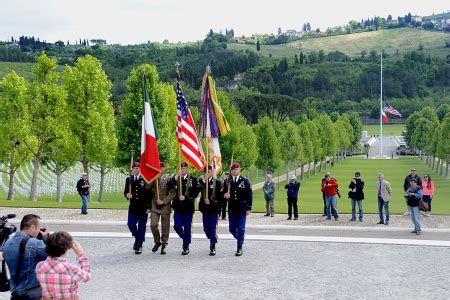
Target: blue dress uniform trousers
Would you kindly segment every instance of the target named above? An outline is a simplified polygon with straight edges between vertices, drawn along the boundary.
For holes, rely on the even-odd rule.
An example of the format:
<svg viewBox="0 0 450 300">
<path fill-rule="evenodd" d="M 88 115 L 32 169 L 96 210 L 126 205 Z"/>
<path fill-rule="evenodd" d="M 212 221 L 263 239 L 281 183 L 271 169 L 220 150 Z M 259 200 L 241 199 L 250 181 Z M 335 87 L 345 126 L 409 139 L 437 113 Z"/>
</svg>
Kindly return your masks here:
<svg viewBox="0 0 450 300">
<path fill-rule="evenodd" d="M 148 215 L 147 213 L 143 213 L 139 215 L 134 214 L 136 213 L 129 212 L 128 215 L 128 220 L 127 224 L 129 229 L 132 234 L 132 236 L 134 236 L 138 242 L 144 242 L 145 240 L 146 228 L 146 224 L 148 220 Z"/>
<path fill-rule="evenodd" d="M 174 229 L 179 236 L 179 237 L 183 239 L 183 245 L 189 245 L 191 242 L 191 229 L 193 217 L 193 213 L 180 213 L 175 211 L 174 214 Z"/>
<path fill-rule="evenodd" d="M 210 241 L 211 244 L 216 244 L 217 242 L 217 228 L 219 215 L 218 213 L 215 213 L 211 214 L 203 214 L 203 219 L 202 217 L 203 223 L 203 229 L 207 237 Z"/>
<path fill-rule="evenodd" d="M 229 211 L 228 215 L 229 219 L 229 230 L 230 232 L 234 237 L 237 241 L 239 247 L 243 247 L 242 246 L 244 242 L 245 232 L 246 214 L 242 214 L 230 213 Z"/>
</svg>

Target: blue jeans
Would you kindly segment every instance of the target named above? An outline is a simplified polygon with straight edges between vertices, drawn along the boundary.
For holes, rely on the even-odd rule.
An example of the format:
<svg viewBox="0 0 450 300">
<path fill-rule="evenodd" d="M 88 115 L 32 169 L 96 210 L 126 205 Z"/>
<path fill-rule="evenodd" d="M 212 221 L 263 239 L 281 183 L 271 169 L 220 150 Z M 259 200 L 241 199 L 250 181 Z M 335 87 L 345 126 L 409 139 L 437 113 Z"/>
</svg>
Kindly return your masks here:
<svg viewBox="0 0 450 300">
<path fill-rule="evenodd" d="M 414 230 L 418 232 L 422 231 L 421 230 L 420 219 L 420 211 L 418 206 L 414 207 L 410 207 L 411 211 L 411 218 L 414 225 Z"/>
<path fill-rule="evenodd" d="M 146 224 L 148 220 L 148 214 L 146 213 L 140 214 L 142 215 L 137 215 L 129 211 L 128 216 L 128 220 L 127 224 L 132 236 L 134 236 L 138 242 L 145 242 Z"/>
<path fill-rule="evenodd" d="M 332 209 L 332 213 L 335 219 L 338 219 L 339 215 L 338 217 L 337 202 L 336 195 L 332 195 L 334 196 L 327 196 L 325 197 L 326 203 L 326 211 L 327 219 L 329 219 L 331 218 L 330 205 Z"/>
<path fill-rule="evenodd" d="M 216 244 L 217 242 L 217 229 L 219 214 L 217 213 L 218 214 L 213 213 L 215 214 L 203 214 L 202 220 L 203 222 L 203 229 L 207 237 L 210 241 L 211 244 Z"/>
<path fill-rule="evenodd" d="M 193 213 L 184 213 L 174 212 L 174 229 L 179 236 L 179 237 L 183 239 L 183 244 L 184 246 L 188 246 L 191 242 L 191 229 L 192 225 Z"/>
<path fill-rule="evenodd" d="M 431 203 L 432 199 L 431 199 L 430 195 L 423 195 L 422 200 L 426 203 L 428 204 L 428 212 L 431 212 Z"/>
<path fill-rule="evenodd" d="M 87 214 L 87 210 L 88 206 L 87 207 L 88 199 L 88 195 L 82 195 L 84 194 L 80 195 L 82 200 L 82 204 L 81 211 L 82 214 Z"/>
<path fill-rule="evenodd" d="M 356 219 L 356 203 L 358 203 L 359 211 L 359 220 L 362 220 L 363 218 L 362 200 L 351 199 L 352 209 L 352 218 L 355 219 Z"/>
<path fill-rule="evenodd" d="M 238 247 L 242 247 L 242 246 L 244 242 L 245 234 L 246 214 L 242 214 L 230 213 L 229 211 L 228 215 L 229 221 L 229 230 L 230 232 L 237 241 Z"/>
<path fill-rule="evenodd" d="M 379 195 L 378 197 L 378 206 L 379 212 L 380 222 L 384 222 L 383 210 L 383 206 L 386 214 L 386 222 L 389 222 L 389 202 L 385 202 Z"/>
</svg>

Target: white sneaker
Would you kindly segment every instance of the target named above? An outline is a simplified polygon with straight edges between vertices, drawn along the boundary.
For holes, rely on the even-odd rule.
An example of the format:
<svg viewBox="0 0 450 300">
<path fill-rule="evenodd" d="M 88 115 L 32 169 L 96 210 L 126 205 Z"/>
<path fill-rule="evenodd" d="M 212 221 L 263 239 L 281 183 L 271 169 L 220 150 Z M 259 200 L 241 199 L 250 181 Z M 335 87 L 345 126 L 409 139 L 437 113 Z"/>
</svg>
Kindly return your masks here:
<svg viewBox="0 0 450 300">
<path fill-rule="evenodd" d="M 409 210 L 408 212 L 407 210 L 405 213 L 404 212 L 402 216 L 409 216 L 410 214 Z"/>
</svg>

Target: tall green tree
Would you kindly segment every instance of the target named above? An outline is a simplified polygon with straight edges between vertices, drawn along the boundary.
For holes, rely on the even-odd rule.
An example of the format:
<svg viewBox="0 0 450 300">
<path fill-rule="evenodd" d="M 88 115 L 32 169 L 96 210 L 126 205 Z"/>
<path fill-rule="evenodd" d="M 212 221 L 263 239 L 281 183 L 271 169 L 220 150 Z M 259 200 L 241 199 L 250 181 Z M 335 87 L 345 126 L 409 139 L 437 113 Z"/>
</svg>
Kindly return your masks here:
<svg viewBox="0 0 450 300">
<path fill-rule="evenodd" d="M 113 107 L 109 104 L 104 106 L 101 110 L 94 112 L 94 118 L 102 119 L 104 121 L 95 124 L 92 131 L 89 132 L 88 139 L 94 141 L 88 145 L 102 145 L 102 147 L 96 147 L 87 151 L 92 154 L 90 160 L 91 162 L 91 168 L 99 172 L 100 174 L 100 185 L 98 191 L 98 202 L 102 202 L 103 200 L 105 180 L 106 175 L 110 172 L 114 165 L 117 152 L 117 145 L 118 143 L 116 135 L 116 127 Z"/>
<path fill-rule="evenodd" d="M 310 176 L 310 163 L 314 161 L 314 150 L 309 128 L 306 122 L 305 123 L 301 123 L 298 127 L 300 142 L 302 144 L 303 152 L 303 158 L 300 163 L 301 167 L 301 178 L 303 181 L 304 175 L 304 165 L 308 163 L 308 176 Z"/>
<path fill-rule="evenodd" d="M 353 138 L 351 142 L 352 147 L 360 146 L 359 145 L 361 140 L 362 132 L 362 122 L 360 117 L 358 113 L 354 112 L 353 111 L 350 115 L 349 120 L 351 125 L 353 129 Z"/>
<path fill-rule="evenodd" d="M 275 133 L 271 120 L 267 117 L 263 117 L 254 127 L 254 131 L 256 135 L 257 139 L 258 153 L 258 158 L 256 162 L 256 166 L 260 169 L 265 170 L 266 174 L 269 169 L 275 169 L 279 166 L 280 162 L 280 150 Z"/>
<path fill-rule="evenodd" d="M 301 143 L 299 135 L 298 128 L 296 124 L 289 120 L 283 123 L 284 126 L 278 142 L 280 147 L 281 158 L 284 160 L 286 169 L 286 181 L 288 181 L 289 167 L 291 163 L 295 163 L 295 169 L 297 169 L 297 163 L 303 160 L 304 155 L 303 150 L 303 146 Z"/>
<path fill-rule="evenodd" d="M 323 150 L 320 166 L 320 173 L 322 170 L 322 160 L 328 156 L 330 157 L 335 155 L 337 151 L 337 136 L 335 127 L 329 116 L 323 113 L 317 117 L 319 118 L 314 119 L 318 128 L 319 136 L 321 143 L 321 147 Z M 328 166 L 328 160 L 325 161 L 325 168 L 329 167 Z"/>
<path fill-rule="evenodd" d="M 247 123 L 244 117 L 239 112 L 235 106 L 230 102 L 228 97 L 220 90 L 217 95 L 221 102 L 221 106 L 225 116 L 230 125 L 231 130 L 224 136 L 219 138 L 223 166 L 230 167 L 231 161 L 232 160 L 240 163 L 242 169 L 248 169 L 254 165 L 258 156 L 258 152 L 256 136 L 251 127 Z"/>
<path fill-rule="evenodd" d="M 33 145 L 28 144 L 29 149 L 33 155 L 33 173 L 29 200 L 36 201 L 38 196 L 38 190 L 37 186 L 38 182 L 39 170 L 41 163 L 48 154 L 49 145 L 53 143 L 58 139 L 65 139 L 65 122 L 67 106 L 67 93 L 59 84 L 59 73 L 56 72 L 56 61 L 50 58 L 43 52 L 32 71 L 34 78 L 30 89 L 31 103 L 30 101 L 31 132 L 37 143 Z"/>
<path fill-rule="evenodd" d="M 0 83 L 0 87 L 3 91 L 0 95 L 0 162 L 5 166 L 0 171 L 6 173 L 9 179 L 7 200 L 14 200 L 14 176 L 18 168 L 33 157 L 27 147 L 25 141 L 30 144 L 30 133 L 31 125 L 28 112 L 30 98 L 28 94 L 29 83 L 22 77 L 18 76 L 13 70 L 11 73 L 7 74 Z"/>
<path fill-rule="evenodd" d="M 89 174 L 89 165 L 97 151 L 103 152 L 103 147 L 108 147 L 107 145 L 100 143 L 101 139 L 93 139 L 93 131 L 98 129 L 97 123 L 106 123 L 111 117 L 112 111 L 105 110 L 105 107 L 110 106 L 111 90 L 112 85 L 105 72 L 103 71 L 101 63 L 98 59 L 90 55 L 78 58 L 74 67 L 67 66 L 64 73 L 63 85 L 68 94 L 68 107 L 69 113 L 76 117 L 73 120 L 73 132 L 79 138 L 81 145 L 81 150 L 80 161 L 82 162 L 84 171 Z M 114 131 L 114 127 L 109 129 Z M 108 115 L 103 113 L 109 113 Z"/>
<path fill-rule="evenodd" d="M 158 133 L 159 133 L 158 146 L 161 161 L 168 162 L 173 168 L 178 156 L 178 146 L 176 138 L 176 95 L 172 86 L 160 82 L 157 70 L 155 66 L 148 64 L 144 64 L 132 70 L 128 79 L 128 86 L 129 94 L 119 107 L 119 116 L 117 121 L 118 151 L 116 159 L 117 164 L 122 167 L 127 166 L 130 160 L 131 151 L 134 151 L 135 157 L 139 157 L 140 152 L 143 98 L 143 83 L 144 71 L 147 75 L 149 95 Z M 187 99 L 188 103 L 190 99 Z"/>
<path fill-rule="evenodd" d="M 312 120 L 310 120 L 306 122 L 309 130 L 311 143 L 312 143 L 313 154 L 314 168 L 314 175 L 316 175 L 316 170 L 317 162 L 323 157 L 323 153 L 324 149 L 322 148 L 321 139 L 319 133 L 319 129 L 315 122 Z M 308 168 L 308 174 L 310 174 L 310 168 Z"/>
<path fill-rule="evenodd" d="M 443 172 L 444 161 L 446 166 L 445 175 L 446 180 L 449 178 L 448 171 L 449 167 L 448 164 L 450 160 L 450 118 L 447 113 L 447 115 L 439 127 L 438 135 L 437 152 L 436 150 L 437 156 L 441 160 L 440 169 L 440 176 Z"/>
</svg>

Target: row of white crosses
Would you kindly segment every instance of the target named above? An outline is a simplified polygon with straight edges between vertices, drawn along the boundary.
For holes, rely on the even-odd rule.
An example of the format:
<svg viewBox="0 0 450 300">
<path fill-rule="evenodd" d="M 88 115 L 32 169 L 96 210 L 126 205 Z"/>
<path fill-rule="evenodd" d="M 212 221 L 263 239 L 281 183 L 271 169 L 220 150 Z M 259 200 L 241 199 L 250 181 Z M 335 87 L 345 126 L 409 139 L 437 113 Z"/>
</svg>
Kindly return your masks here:
<svg viewBox="0 0 450 300">
<path fill-rule="evenodd" d="M 43 165 L 41 165 L 39 169 L 37 184 L 37 190 L 38 196 L 43 195 L 52 195 L 56 193 L 57 176 L 50 169 Z M 15 183 L 14 188 L 17 193 L 28 197 L 31 187 L 32 173 L 33 167 L 33 163 L 31 160 L 30 162 L 19 168 L 15 174 L 14 179 Z M 61 185 L 61 190 L 62 194 L 77 194 L 76 184 L 83 172 L 83 168 L 81 163 L 77 163 L 73 168 L 62 174 Z M 107 174 L 105 175 L 104 188 L 104 193 L 113 193 L 122 192 L 126 176 L 118 170 L 112 170 Z M 89 178 L 92 193 L 98 193 L 100 185 L 100 173 L 91 169 L 89 176 Z M 8 190 L 8 184 L 3 179 L 3 175 L 0 178 L 0 189 L 3 189 L 6 193 Z M 50 162 L 49 168 L 54 168 L 54 163 Z M 4 165 L 0 165 L 0 168 L 4 169 Z"/>
</svg>

